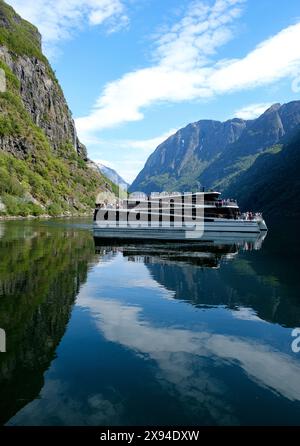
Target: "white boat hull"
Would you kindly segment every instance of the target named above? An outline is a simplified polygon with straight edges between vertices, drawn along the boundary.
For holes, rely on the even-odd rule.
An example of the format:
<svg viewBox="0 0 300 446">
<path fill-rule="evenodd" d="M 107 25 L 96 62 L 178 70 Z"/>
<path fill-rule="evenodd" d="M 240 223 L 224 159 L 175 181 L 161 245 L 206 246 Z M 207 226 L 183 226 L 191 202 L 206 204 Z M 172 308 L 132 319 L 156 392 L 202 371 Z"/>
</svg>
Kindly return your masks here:
<svg viewBox="0 0 300 446">
<path fill-rule="evenodd" d="M 94 227 L 94 236 L 99 238 L 142 239 L 165 240 L 200 240 L 209 237 L 215 238 L 216 237 L 227 234 L 232 238 L 238 238 L 243 234 L 251 234 L 255 237 L 261 232 L 267 230 L 266 224 L 262 221 L 250 220 L 241 220 L 220 219 L 213 221 L 204 223 L 204 231 L 195 228 L 175 227 L 151 227 L 139 226 L 133 227 L 127 226 L 123 227 L 104 225 L 98 222 L 95 222 Z"/>
</svg>

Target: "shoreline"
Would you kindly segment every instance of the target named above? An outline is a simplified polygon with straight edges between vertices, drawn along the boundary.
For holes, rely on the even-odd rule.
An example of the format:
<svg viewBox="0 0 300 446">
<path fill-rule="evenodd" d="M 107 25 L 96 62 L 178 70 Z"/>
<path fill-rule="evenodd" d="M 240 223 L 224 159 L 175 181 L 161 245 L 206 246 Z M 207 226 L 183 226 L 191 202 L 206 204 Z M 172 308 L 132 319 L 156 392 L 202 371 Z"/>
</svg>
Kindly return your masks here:
<svg viewBox="0 0 300 446">
<path fill-rule="evenodd" d="M 67 219 L 78 218 L 89 217 L 93 218 L 93 213 L 89 213 L 85 214 L 64 215 L 51 216 L 46 214 L 45 215 L 35 216 L 31 215 L 27 216 L 1 216 L 0 214 L 0 221 L 20 221 L 25 220 L 23 221 L 38 220 L 42 220 L 59 219 L 63 219 L 61 218 Z"/>
</svg>

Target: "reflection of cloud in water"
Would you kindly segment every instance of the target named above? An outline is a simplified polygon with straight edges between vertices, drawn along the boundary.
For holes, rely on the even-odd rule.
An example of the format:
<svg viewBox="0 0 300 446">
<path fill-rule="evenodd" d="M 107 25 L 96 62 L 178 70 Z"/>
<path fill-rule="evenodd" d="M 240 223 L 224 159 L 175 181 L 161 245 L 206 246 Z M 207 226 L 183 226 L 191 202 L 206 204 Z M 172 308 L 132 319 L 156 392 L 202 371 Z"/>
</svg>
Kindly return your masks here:
<svg viewBox="0 0 300 446">
<path fill-rule="evenodd" d="M 260 385 L 267 387 L 273 390 L 292 401 L 300 400 L 300 364 L 287 355 L 270 349 L 268 346 L 249 341 L 231 336 L 217 335 L 212 335 L 209 339 L 207 345 L 208 350 L 219 357 L 226 360 L 233 361 L 239 361 L 240 365 L 249 376 Z"/>
<path fill-rule="evenodd" d="M 131 288 L 131 287 L 138 288 L 143 288 L 152 289 L 152 288 L 156 289 L 162 287 L 160 288 L 164 288 L 156 282 L 151 278 L 149 277 L 144 277 L 146 278 L 131 279 L 126 283 L 126 287 Z"/>
<path fill-rule="evenodd" d="M 189 410 L 194 410 L 202 420 L 205 416 L 212 422 L 223 424 L 238 424 L 237 419 L 233 416 L 231 407 L 224 400 L 224 384 L 210 375 L 205 369 L 206 365 L 206 350 L 201 346 L 202 338 L 208 338 L 208 334 L 200 334 L 187 330 L 179 329 L 157 328 L 153 327 L 141 319 L 141 308 L 136 306 L 127 306 L 111 300 L 82 298 L 77 304 L 89 309 L 96 318 L 96 325 L 104 334 L 108 341 L 116 342 L 133 350 L 138 354 L 153 360 L 159 365 L 158 379 L 169 387 L 169 393 L 176 393 L 183 400 L 189 400 Z M 204 411 L 201 416 L 199 410 Z"/>
<path fill-rule="evenodd" d="M 252 321 L 264 323 L 266 323 L 267 322 L 257 316 L 253 309 L 245 307 L 239 307 L 234 310 L 231 311 L 232 316 L 236 319 Z"/>
<path fill-rule="evenodd" d="M 45 385 L 40 395 L 40 398 L 33 401 L 24 408 L 14 417 L 9 421 L 8 425 L 61 425 L 74 426 L 78 425 L 85 426 L 114 425 L 120 424 L 123 411 L 123 407 L 121 403 L 114 403 L 113 401 L 105 399 L 102 394 L 96 394 L 92 395 L 85 400 L 69 397 L 70 392 L 67 384 L 57 380 L 48 380 Z M 116 400 L 121 400 L 116 396 Z"/>
<path fill-rule="evenodd" d="M 97 326 L 104 334 L 107 340 L 115 342 L 148 356 L 157 362 L 163 377 L 177 386 L 177 390 L 182 391 L 184 395 L 197 395 L 197 398 L 205 398 L 205 393 L 209 394 L 210 390 L 205 388 L 212 384 L 210 376 L 203 375 L 201 368 L 192 365 L 195 361 L 200 362 L 208 359 L 212 360 L 218 365 L 237 363 L 251 379 L 263 387 L 270 389 L 293 401 L 300 400 L 300 364 L 288 355 L 279 352 L 264 344 L 238 337 L 213 334 L 206 332 L 197 332 L 176 328 L 155 327 L 140 317 L 141 308 L 128 306 L 112 300 L 83 298 L 78 304 L 89 308 L 96 319 Z M 213 387 L 221 385 L 214 382 Z M 213 392 L 219 392 L 214 387 Z M 223 393 L 220 389 L 220 399 Z"/>
</svg>

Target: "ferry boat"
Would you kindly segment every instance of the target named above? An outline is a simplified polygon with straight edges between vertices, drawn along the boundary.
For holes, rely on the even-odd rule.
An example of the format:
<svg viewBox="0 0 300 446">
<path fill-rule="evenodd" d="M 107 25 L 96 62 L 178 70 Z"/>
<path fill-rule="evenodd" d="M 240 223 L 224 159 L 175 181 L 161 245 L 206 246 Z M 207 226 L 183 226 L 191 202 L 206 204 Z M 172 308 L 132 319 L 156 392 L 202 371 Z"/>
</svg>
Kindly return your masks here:
<svg viewBox="0 0 300 446">
<path fill-rule="evenodd" d="M 175 192 L 173 193 L 153 193 L 148 196 L 144 194 L 132 194 L 127 198 L 112 204 L 105 202 L 96 204 L 94 216 L 94 237 L 104 239 L 167 240 L 204 240 L 208 238 L 225 237 L 230 234 L 230 238 L 239 238 L 241 233 L 256 235 L 267 230 L 267 226 L 261 214 L 248 212 L 242 214 L 235 199 L 222 199 L 220 192 L 209 192 L 181 193 Z"/>
</svg>

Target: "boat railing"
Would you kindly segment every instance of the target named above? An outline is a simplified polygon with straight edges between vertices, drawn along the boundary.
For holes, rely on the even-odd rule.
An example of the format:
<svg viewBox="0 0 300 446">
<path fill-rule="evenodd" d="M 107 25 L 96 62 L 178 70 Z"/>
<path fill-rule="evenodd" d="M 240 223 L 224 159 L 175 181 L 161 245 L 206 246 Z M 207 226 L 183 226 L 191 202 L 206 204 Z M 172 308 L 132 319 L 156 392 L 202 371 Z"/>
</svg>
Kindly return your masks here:
<svg viewBox="0 0 300 446">
<path fill-rule="evenodd" d="M 185 203 L 183 207 L 186 209 L 201 208 L 212 207 L 216 208 L 220 208 L 224 207 L 231 206 L 237 207 L 237 204 L 232 202 L 224 204 L 217 204 L 214 202 L 208 203 L 210 202 L 206 202 L 202 205 L 195 204 L 189 203 Z M 148 206 L 144 206 L 138 205 L 137 207 L 133 207 L 133 208 L 125 206 L 121 204 L 117 205 L 108 204 L 108 205 L 98 207 L 101 209 L 110 210 L 117 210 L 142 211 L 148 211 Z M 182 210 L 182 204 L 176 204 L 172 206 L 173 210 Z M 151 207 L 151 209 L 153 212 L 156 208 L 159 209 L 159 206 L 153 206 L 153 204 L 157 205 L 154 202 Z M 172 207 L 170 206 L 164 205 L 166 206 L 162 206 L 162 209 L 170 208 Z"/>
<path fill-rule="evenodd" d="M 212 201 L 204 201 L 204 205 L 217 207 L 232 206 L 237 206 L 237 201 L 232 199 L 224 199 L 226 200 Z"/>
<path fill-rule="evenodd" d="M 259 221 L 263 220 L 263 217 L 261 213 L 244 212 L 241 216 L 242 219 L 248 221 Z"/>
</svg>

